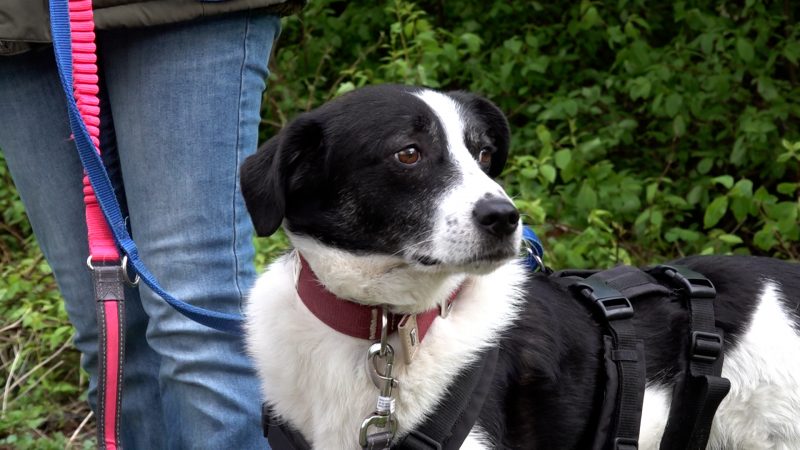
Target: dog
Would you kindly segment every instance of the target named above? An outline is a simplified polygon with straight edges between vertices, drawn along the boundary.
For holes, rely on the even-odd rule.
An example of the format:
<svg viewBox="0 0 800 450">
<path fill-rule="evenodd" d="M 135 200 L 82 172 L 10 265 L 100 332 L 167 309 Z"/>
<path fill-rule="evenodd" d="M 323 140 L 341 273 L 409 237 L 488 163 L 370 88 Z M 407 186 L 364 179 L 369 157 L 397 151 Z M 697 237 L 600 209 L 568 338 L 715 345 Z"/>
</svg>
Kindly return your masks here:
<svg viewBox="0 0 800 450">
<path fill-rule="evenodd" d="M 261 379 L 263 393 L 276 418 L 297 431 L 315 449 L 357 449 L 363 419 L 374 412 L 378 390 L 365 369 L 366 354 L 381 334 L 381 322 L 374 319 L 381 307 L 399 316 L 440 310 L 410 361 L 400 356 L 401 333 L 391 333 L 387 339 L 396 353 L 391 375 L 399 382 L 394 391 L 397 440 L 416 428 L 449 396 L 456 378 L 490 349 L 500 350 L 482 410 L 460 448 L 591 449 L 592 427 L 602 400 L 602 340 L 600 327 L 587 308 L 548 276 L 530 271 L 520 261 L 521 222 L 516 207 L 494 179 L 502 172 L 509 150 L 510 128 L 503 113 L 490 101 L 474 94 L 395 85 L 359 88 L 298 117 L 245 161 L 241 169 L 241 189 L 258 235 L 267 236 L 282 226 L 295 249 L 272 263 L 255 283 L 245 307 L 247 347 Z M 716 288 L 717 325 L 725 331 L 723 375 L 732 386 L 714 418 L 708 449 L 798 449 L 800 443 L 800 266 L 767 258 L 707 256 L 676 261 L 708 277 Z M 675 301 L 634 302 L 636 332 L 645 341 L 647 369 L 639 448 L 657 449 L 667 422 L 674 376 L 687 330 L 687 312 Z M 338 304 L 332 309 L 346 315 L 338 306 L 363 305 L 372 312 L 368 337 L 355 337 L 329 326 L 318 316 L 328 297 Z M 312 279 L 305 289 L 321 290 L 322 305 L 307 306 L 298 290 L 303 277 Z"/>
</svg>

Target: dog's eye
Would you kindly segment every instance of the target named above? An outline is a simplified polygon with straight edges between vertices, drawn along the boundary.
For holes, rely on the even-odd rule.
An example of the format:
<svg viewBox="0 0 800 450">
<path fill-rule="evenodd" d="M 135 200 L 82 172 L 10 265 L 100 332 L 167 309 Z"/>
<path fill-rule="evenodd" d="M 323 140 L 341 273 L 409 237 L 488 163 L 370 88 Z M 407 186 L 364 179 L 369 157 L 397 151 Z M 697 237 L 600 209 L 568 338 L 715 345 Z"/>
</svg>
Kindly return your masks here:
<svg viewBox="0 0 800 450">
<path fill-rule="evenodd" d="M 489 167 L 491 163 L 492 158 L 492 154 L 490 150 L 488 149 L 482 149 L 479 154 L 477 159 L 481 167 Z"/>
<path fill-rule="evenodd" d="M 414 165 L 419 161 L 420 157 L 420 153 L 414 146 L 408 147 L 395 153 L 394 156 L 397 161 L 405 165 Z"/>
</svg>

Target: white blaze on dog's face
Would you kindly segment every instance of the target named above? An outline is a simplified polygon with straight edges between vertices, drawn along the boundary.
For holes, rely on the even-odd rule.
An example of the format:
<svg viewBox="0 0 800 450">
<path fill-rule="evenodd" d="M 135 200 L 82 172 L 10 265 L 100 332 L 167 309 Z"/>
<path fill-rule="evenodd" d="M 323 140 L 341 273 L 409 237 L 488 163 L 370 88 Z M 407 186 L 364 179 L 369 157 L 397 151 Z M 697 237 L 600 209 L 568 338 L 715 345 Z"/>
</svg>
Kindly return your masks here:
<svg viewBox="0 0 800 450">
<path fill-rule="evenodd" d="M 442 126 L 450 159 L 454 162 L 450 185 L 438 200 L 430 239 L 405 256 L 430 264 L 440 264 L 478 269 L 492 267 L 492 261 L 505 260 L 519 251 L 521 229 L 519 215 L 505 192 L 487 173 L 496 149 L 490 137 L 485 135 L 487 124 L 482 122 L 481 118 L 469 112 L 458 99 L 429 89 L 414 93 L 433 110 Z"/>
<path fill-rule="evenodd" d="M 282 222 L 291 235 L 355 255 L 380 256 L 422 271 L 465 272 L 486 272 L 515 256 L 519 250 L 521 230 L 518 213 L 505 193 L 492 179 L 501 172 L 508 153 L 509 129 L 503 114 L 488 100 L 463 92 L 443 93 L 409 86 L 383 85 L 359 89 L 298 117 L 245 162 L 242 168 L 242 191 L 258 233 L 265 236 L 274 232 Z"/>
</svg>

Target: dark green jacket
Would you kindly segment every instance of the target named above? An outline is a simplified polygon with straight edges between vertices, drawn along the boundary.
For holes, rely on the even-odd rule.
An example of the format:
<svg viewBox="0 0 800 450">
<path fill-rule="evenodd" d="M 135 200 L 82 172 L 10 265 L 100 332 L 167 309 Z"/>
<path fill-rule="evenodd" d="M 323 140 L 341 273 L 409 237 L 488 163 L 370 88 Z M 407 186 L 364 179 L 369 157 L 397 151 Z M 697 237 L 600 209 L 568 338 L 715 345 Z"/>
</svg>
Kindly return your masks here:
<svg viewBox="0 0 800 450">
<path fill-rule="evenodd" d="M 257 9 L 284 15 L 296 12 L 305 4 L 307 0 L 225 0 L 221 1 L 181 0 L 93 0 L 95 21 L 97 29 L 128 28 L 150 26 L 181 22 L 231 12 Z M 48 0 L 0 0 L 0 55 L 18 53 L 27 49 L 30 43 L 51 43 L 49 20 Z"/>
</svg>

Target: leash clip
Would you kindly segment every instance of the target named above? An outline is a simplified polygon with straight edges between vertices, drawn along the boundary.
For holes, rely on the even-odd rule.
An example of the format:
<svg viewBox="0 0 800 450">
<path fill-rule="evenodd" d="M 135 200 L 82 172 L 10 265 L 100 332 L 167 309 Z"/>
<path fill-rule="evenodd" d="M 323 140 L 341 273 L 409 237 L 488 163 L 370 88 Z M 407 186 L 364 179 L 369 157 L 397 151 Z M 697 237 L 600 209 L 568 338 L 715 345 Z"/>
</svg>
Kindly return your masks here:
<svg viewBox="0 0 800 450">
<path fill-rule="evenodd" d="M 394 348 L 387 342 L 388 328 L 388 315 L 385 307 L 382 311 L 383 323 L 381 337 L 381 341 L 373 344 L 369 347 L 367 357 L 367 373 L 373 383 L 379 391 L 377 401 L 376 410 L 365 418 L 360 428 L 359 437 L 359 445 L 365 449 L 389 449 L 397 431 L 398 425 L 395 413 L 395 399 L 392 392 L 400 385 L 392 375 L 394 363 Z M 378 429 L 370 433 L 370 428 Z"/>
</svg>

